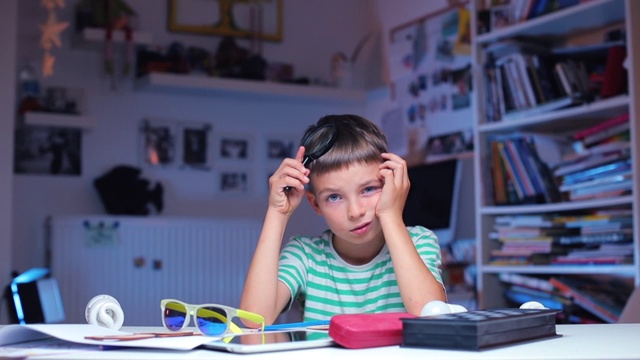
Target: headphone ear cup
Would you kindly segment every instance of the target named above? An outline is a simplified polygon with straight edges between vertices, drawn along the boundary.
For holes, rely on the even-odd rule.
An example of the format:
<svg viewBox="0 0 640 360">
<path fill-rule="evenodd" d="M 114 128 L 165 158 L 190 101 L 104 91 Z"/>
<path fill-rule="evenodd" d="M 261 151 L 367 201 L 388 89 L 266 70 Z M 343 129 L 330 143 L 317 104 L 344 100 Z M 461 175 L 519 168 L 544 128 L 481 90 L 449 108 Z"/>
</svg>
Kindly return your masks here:
<svg viewBox="0 0 640 360">
<path fill-rule="evenodd" d="M 97 295 L 89 301 L 85 309 L 85 318 L 88 323 L 117 330 L 121 328 L 124 322 L 124 313 L 118 301 L 114 298 L 108 295 Z"/>
</svg>

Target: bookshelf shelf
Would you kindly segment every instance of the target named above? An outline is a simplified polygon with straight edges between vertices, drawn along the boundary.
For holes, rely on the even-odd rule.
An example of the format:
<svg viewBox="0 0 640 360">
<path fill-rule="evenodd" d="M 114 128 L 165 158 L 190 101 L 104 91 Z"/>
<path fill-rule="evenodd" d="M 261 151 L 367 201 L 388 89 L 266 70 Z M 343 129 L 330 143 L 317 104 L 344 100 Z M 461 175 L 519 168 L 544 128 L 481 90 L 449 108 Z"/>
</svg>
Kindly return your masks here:
<svg viewBox="0 0 640 360">
<path fill-rule="evenodd" d="M 554 131 L 563 128 L 576 128 L 576 123 L 580 123 L 580 126 L 589 125 L 602 120 L 604 116 L 612 117 L 627 112 L 630 100 L 628 95 L 621 95 L 599 101 L 556 111 L 530 116 L 515 120 L 486 123 L 478 125 L 478 131 L 482 133 L 521 131 L 527 131 L 533 129 L 539 130 Z"/>
<path fill-rule="evenodd" d="M 566 265 L 539 265 L 517 266 L 506 266 L 486 265 L 483 269 L 484 273 L 489 274 L 498 274 L 506 272 L 535 275 L 554 274 L 618 274 L 622 275 L 633 276 L 636 268 L 632 265 L 572 265 L 574 266 Z"/>
<path fill-rule="evenodd" d="M 479 209 L 480 213 L 484 215 L 519 214 L 533 214 L 538 213 L 561 212 L 576 210 L 581 210 L 597 208 L 604 208 L 625 205 L 631 205 L 633 202 L 633 197 L 629 195 L 628 196 L 624 196 L 600 199 L 579 201 L 529 205 L 499 206 L 484 206 Z"/>
<path fill-rule="evenodd" d="M 577 32 L 586 29 L 600 27 L 625 20 L 625 6 L 624 2 L 616 0 L 594 0 L 578 6 L 574 6 L 536 18 L 527 21 L 514 24 L 485 34 L 481 34 L 477 36 L 476 44 L 480 45 L 490 43 L 500 39 L 511 38 L 517 36 L 539 36 L 550 35 L 555 37 L 562 35 Z"/>
<path fill-rule="evenodd" d="M 640 2 L 633 0 L 592 0 L 472 37 L 472 56 L 478 70 L 474 74 L 475 93 L 474 163 L 477 176 L 475 180 L 476 214 L 478 308 L 506 307 L 511 305 L 504 295 L 510 287 L 499 275 L 508 273 L 523 274 L 543 279 L 562 276 L 595 278 L 600 275 L 620 277 L 640 287 L 640 155 L 640 70 L 640 9 Z M 583 169 L 570 170 L 569 156 L 574 156 L 575 162 L 585 161 L 583 170 L 594 166 L 597 159 L 613 153 L 607 164 L 623 178 L 613 186 L 581 184 L 581 180 L 569 179 L 553 166 L 564 165 L 561 169 L 571 175 Z M 620 71 L 615 85 L 625 84 L 621 90 L 606 95 L 604 83 L 596 81 L 596 66 L 617 65 L 612 56 L 615 51 L 623 51 L 627 71 Z M 537 47 L 527 47 L 522 37 L 548 38 L 552 47 L 580 43 L 583 49 L 606 49 L 588 59 L 571 52 L 547 52 Z M 570 218 L 583 218 L 588 216 L 605 218 L 611 230 L 600 230 L 610 238 L 591 236 L 586 225 L 557 225 Z M 624 255 L 599 255 L 594 262 L 587 257 L 594 255 L 577 251 L 571 246 L 591 244 L 602 248 L 615 242 Z M 564 97 L 582 99 L 583 104 L 541 112 L 535 106 L 544 106 Z M 612 29 L 624 34 L 620 42 L 602 43 L 606 33 Z M 573 80 L 580 78 L 583 86 L 568 85 L 561 78 L 571 73 Z M 483 11 L 486 1 L 471 1 L 473 12 Z M 605 122 L 621 125 L 618 133 L 603 126 Z M 535 229 L 532 236 L 541 242 L 529 241 L 526 227 Z M 518 225 L 517 221 L 529 221 L 548 225 Z M 592 193 L 573 190 L 594 185 Z M 473 32 L 482 24 L 472 22 Z M 516 251 L 530 251 L 524 256 Z M 584 159 L 594 160 L 590 166 Z M 574 69 L 562 69 L 576 64 Z M 580 156 L 576 153 L 589 149 Z M 531 248 L 519 247 L 524 243 Z"/>
</svg>

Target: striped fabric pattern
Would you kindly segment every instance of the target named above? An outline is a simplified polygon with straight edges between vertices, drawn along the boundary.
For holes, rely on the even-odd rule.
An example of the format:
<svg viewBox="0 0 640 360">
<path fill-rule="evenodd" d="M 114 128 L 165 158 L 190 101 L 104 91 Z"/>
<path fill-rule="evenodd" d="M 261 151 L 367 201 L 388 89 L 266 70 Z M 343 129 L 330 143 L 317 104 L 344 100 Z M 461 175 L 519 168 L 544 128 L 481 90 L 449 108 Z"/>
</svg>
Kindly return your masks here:
<svg viewBox="0 0 640 360">
<path fill-rule="evenodd" d="M 285 283 L 293 295 L 304 295 L 304 321 L 327 320 L 334 314 L 349 313 L 373 313 L 406 311 L 401 298 L 389 252 L 385 244 L 381 251 L 370 263 L 359 266 L 350 265 L 341 259 L 332 247 L 332 232 L 328 229 L 319 237 L 295 236 L 285 246 L 280 257 L 279 280 Z M 440 249 L 435 233 L 423 227 L 417 226 L 407 228 L 419 254 L 438 282 L 442 284 L 440 267 L 441 263 Z"/>
</svg>

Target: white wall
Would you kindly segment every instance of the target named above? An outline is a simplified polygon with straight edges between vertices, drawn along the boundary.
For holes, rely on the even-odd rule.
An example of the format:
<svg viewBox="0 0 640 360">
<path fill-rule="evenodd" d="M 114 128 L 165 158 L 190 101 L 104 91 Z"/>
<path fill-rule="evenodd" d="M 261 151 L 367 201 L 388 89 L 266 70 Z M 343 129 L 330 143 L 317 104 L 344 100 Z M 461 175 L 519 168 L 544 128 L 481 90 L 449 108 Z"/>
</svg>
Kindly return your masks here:
<svg viewBox="0 0 640 360">
<path fill-rule="evenodd" d="M 10 281 L 10 271 L 12 267 L 12 213 L 13 157 L 14 104 L 15 95 L 13 91 L 8 91 L 15 82 L 15 58 L 17 10 L 17 0 L 4 0 L 0 13 L 0 44 L 3 44 L 3 51 L 0 51 L 0 84 L 4 84 L 5 91 L 0 91 L 0 291 L 4 291 L 5 287 Z M 7 321 L 6 307 L 0 307 L 0 323 Z"/>
<path fill-rule="evenodd" d="M 138 126 L 141 119 L 154 117 L 212 123 L 215 132 L 241 131 L 253 134 L 258 144 L 264 132 L 300 135 L 308 125 L 324 114 L 349 112 L 364 113 L 364 105 L 329 105 L 325 103 L 282 100 L 237 98 L 230 96 L 158 94 L 134 91 L 130 80 L 123 81 L 118 91 L 110 91 L 101 72 L 102 52 L 100 48 L 90 51 L 71 46 L 72 28 L 63 33 L 63 48 L 53 50 L 56 59 L 54 76 L 42 81 L 42 87 L 53 85 L 83 88 L 88 102 L 88 114 L 97 118 L 97 126 L 84 132 L 82 140 L 82 176 L 14 175 L 13 221 L 15 248 L 13 252 L 13 268 L 23 271 L 31 267 L 45 265 L 44 223 L 46 216 L 66 214 L 97 214 L 105 213 L 92 185 L 93 180 L 118 164 L 138 165 Z M 263 56 L 269 60 L 293 62 L 297 76 L 328 79 L 330 55 L 339 50 L 350 52 L 361 37 L 375 28 L 370 2 L 364 0 L 344 1 L 284 0 L 284 40 L 280 43 L 265 43 Z M 261 182 L 251 197 L 238 199 L 221 198 L 215 194 L 215 172 L 144 169 L 145 177 L 163 182 L 165 188 L 165 216 L 224 216 L 262 218 L 266 207 L 266 180 L 268 171 L 274 170 L 256 160 L 252 164 L 255 180 Z M 213 37 L 170 33 L 166 31 L 166 1 L 148 0 L 129 0 L 129 4 L 139 12 L 141 31 L 153 33 L 154 43 L 166 45 L 171 41 L 181 41 L 188 45 L 198 45 L 215 52 L 219 38 Z M 45 21 L 46 13 L 39 0 L 24 0 L 19 2 L 19 45 L 17 66 L 30 61 L 40 67 L 39 29 L 37 25 Z M 306 204 L 295 215 L 288 234 L 321 231 L 326 225 Z M 380 60 L 373 57 L 375 44 L 370 44 L 361 58 L 364 65 L 380 68 Z M 71 21 L 74 2 L 67 2 L 67 8 L 57 11 L 60 21 Z M 369 72 L 368 81 L 380 78 L 379 71 Z M 239 40 L 239 45 L 248 47 L 248 43 Z"/>
</svg>

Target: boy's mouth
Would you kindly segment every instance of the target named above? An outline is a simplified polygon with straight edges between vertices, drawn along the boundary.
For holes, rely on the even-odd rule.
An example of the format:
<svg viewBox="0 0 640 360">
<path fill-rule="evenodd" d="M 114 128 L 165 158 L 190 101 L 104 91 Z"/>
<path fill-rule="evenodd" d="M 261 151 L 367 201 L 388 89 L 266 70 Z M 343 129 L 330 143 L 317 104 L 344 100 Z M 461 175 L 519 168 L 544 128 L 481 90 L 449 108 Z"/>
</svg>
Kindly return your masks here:
<svg viewBox="0 0 640 360">
<path fill-rule="evenodd" d="M 352 229 L 351 232 L 358 235 L 362 234 L 367 232 L 369 228 L 371 223 L 369 221 L 368 223 L 362 224 Z"/>
</svg>

